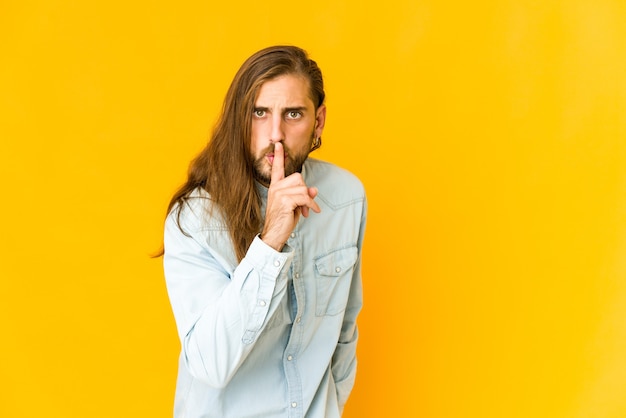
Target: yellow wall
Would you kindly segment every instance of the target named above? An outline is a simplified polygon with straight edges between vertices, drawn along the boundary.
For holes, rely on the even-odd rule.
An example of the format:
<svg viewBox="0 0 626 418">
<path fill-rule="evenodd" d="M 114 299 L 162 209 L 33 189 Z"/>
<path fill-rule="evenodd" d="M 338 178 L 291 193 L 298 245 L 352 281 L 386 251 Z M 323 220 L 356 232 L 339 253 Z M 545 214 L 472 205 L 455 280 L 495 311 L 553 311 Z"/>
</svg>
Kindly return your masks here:
<svg viewBox="0 0 626 418">
<path fill-rule="evenodd" d="M 626 418 L 626 28 L 626 4 L 621 0 L 406 0 L 369 3 L 356 0 L 307 2 L 211 2 L 4 0 L 0 5 L 0 174 L 2 198 L 0 244 L 0 417 L 170 417 L 178 346 L 159 261 L 147 257 L 159 245 L 164 208 L 171 193 L 183 179 L 189 159 L 203 146 L 233 74 L 248 54 L 273 43 L 292 43 L 308 49 L 326 74 L 329 112 L 323 147 L 316 155 L 351 169 L 363 179 L 371 199 L 364 272 L 366 304 L 362 314 L 359 377 L 345 417 Z"/>
</svg>

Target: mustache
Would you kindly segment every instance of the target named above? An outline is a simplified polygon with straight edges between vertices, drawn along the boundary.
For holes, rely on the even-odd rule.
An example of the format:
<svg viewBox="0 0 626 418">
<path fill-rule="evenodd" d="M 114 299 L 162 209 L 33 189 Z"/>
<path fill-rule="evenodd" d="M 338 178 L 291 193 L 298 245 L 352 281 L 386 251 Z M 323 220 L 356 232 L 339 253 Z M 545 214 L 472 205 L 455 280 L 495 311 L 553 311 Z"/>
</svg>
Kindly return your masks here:
<svg viewBox="0 0 626 418">
<path fill-rule="evenodd" d="M 261 151 L 261 155 L 274 154 L 275 146 L 274 142 L 267 147 Z M 283 143 L 282 143 L 285 156 L 290 154 L 290 149 Z"/>
</svg>

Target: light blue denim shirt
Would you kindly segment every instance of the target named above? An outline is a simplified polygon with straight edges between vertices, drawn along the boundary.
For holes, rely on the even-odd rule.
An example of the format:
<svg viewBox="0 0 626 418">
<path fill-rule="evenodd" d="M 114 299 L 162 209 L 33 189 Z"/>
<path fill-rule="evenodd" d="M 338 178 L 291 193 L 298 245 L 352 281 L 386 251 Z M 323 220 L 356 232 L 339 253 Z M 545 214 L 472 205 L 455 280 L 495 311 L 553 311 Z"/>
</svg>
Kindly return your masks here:
<svg viewBox="0 0 626 418">
<path fill-rule="evenodd" d="M 366 200 L 362 183 L 351 174 L 331 164 L 309 158 L 304 165 L 302 173 L 307 185 L 319 189 L 316 199 L 322 213 L 311 212 L 308 218 L 301 217 L 283 250 L 279 253 L 256 237 L 241 262 L 237 262 L 228 231 L 217 209 L 209 217 L 210 199 L 204 191 L 195 192 L 181 211 L 181 225 L 188 236 L 179 231 L 174 210 L 166 219 L 164 267 L 167 287 L 181 343 L 181 351 L 174 409 L 175 418 L 220 417 L 308 417 L 331 418 L 340 416 L 355 381 L 357 332 L 356 319 L 362 305 L 361 268 L 361 251 L 366 215 Z M 258 185 L 265 205 L 268 189 Z"/>
</svg>

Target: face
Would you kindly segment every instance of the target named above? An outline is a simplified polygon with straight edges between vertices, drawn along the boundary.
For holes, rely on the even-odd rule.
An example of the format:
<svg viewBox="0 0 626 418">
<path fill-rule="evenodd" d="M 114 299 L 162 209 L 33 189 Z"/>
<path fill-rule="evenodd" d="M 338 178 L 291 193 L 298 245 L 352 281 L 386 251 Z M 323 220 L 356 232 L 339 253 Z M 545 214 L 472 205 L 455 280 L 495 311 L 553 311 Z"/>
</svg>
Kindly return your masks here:
<svg viewBox="0 0 626 418">
<path fill-rule="evenodd" d="M 285 176 L 301 171 L 302 165 L 308 156 L 312 142 L 315 138 L 320 137 L 324 126 L 326 110 L 323 105 L 316 110 L 310 95 L 309 82 L 305 78 L 295 75 L 283 75 L 264 83 L 261 87 L 255 102 L 251 126 L 251 153 L 255 162 L 254 166 L 256 179 L 264 185 L 269 186 L 274 153 L 274 145 L 277 141 L 283 143 L 285 155 Z"/>
</svg>

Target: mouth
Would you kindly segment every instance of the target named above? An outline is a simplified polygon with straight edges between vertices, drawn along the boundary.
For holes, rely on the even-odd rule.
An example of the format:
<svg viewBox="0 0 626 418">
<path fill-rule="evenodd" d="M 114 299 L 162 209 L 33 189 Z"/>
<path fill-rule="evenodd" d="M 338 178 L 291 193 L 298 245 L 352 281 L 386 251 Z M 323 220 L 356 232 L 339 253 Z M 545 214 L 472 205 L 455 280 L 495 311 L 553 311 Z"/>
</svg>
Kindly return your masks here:
<svg viewBox="0 0 626 418">
<path fill-rule="evenodd" d="M 274 160 L 274 153 L 268 153 L 267 155 L 266 153 L 266 158 L 268 161 L 270 165 L 272 165 Z M 284 161 L 287 161 L 288 157 L 288 155 L 286 152 L 284 155 Z"/>
</svg>

